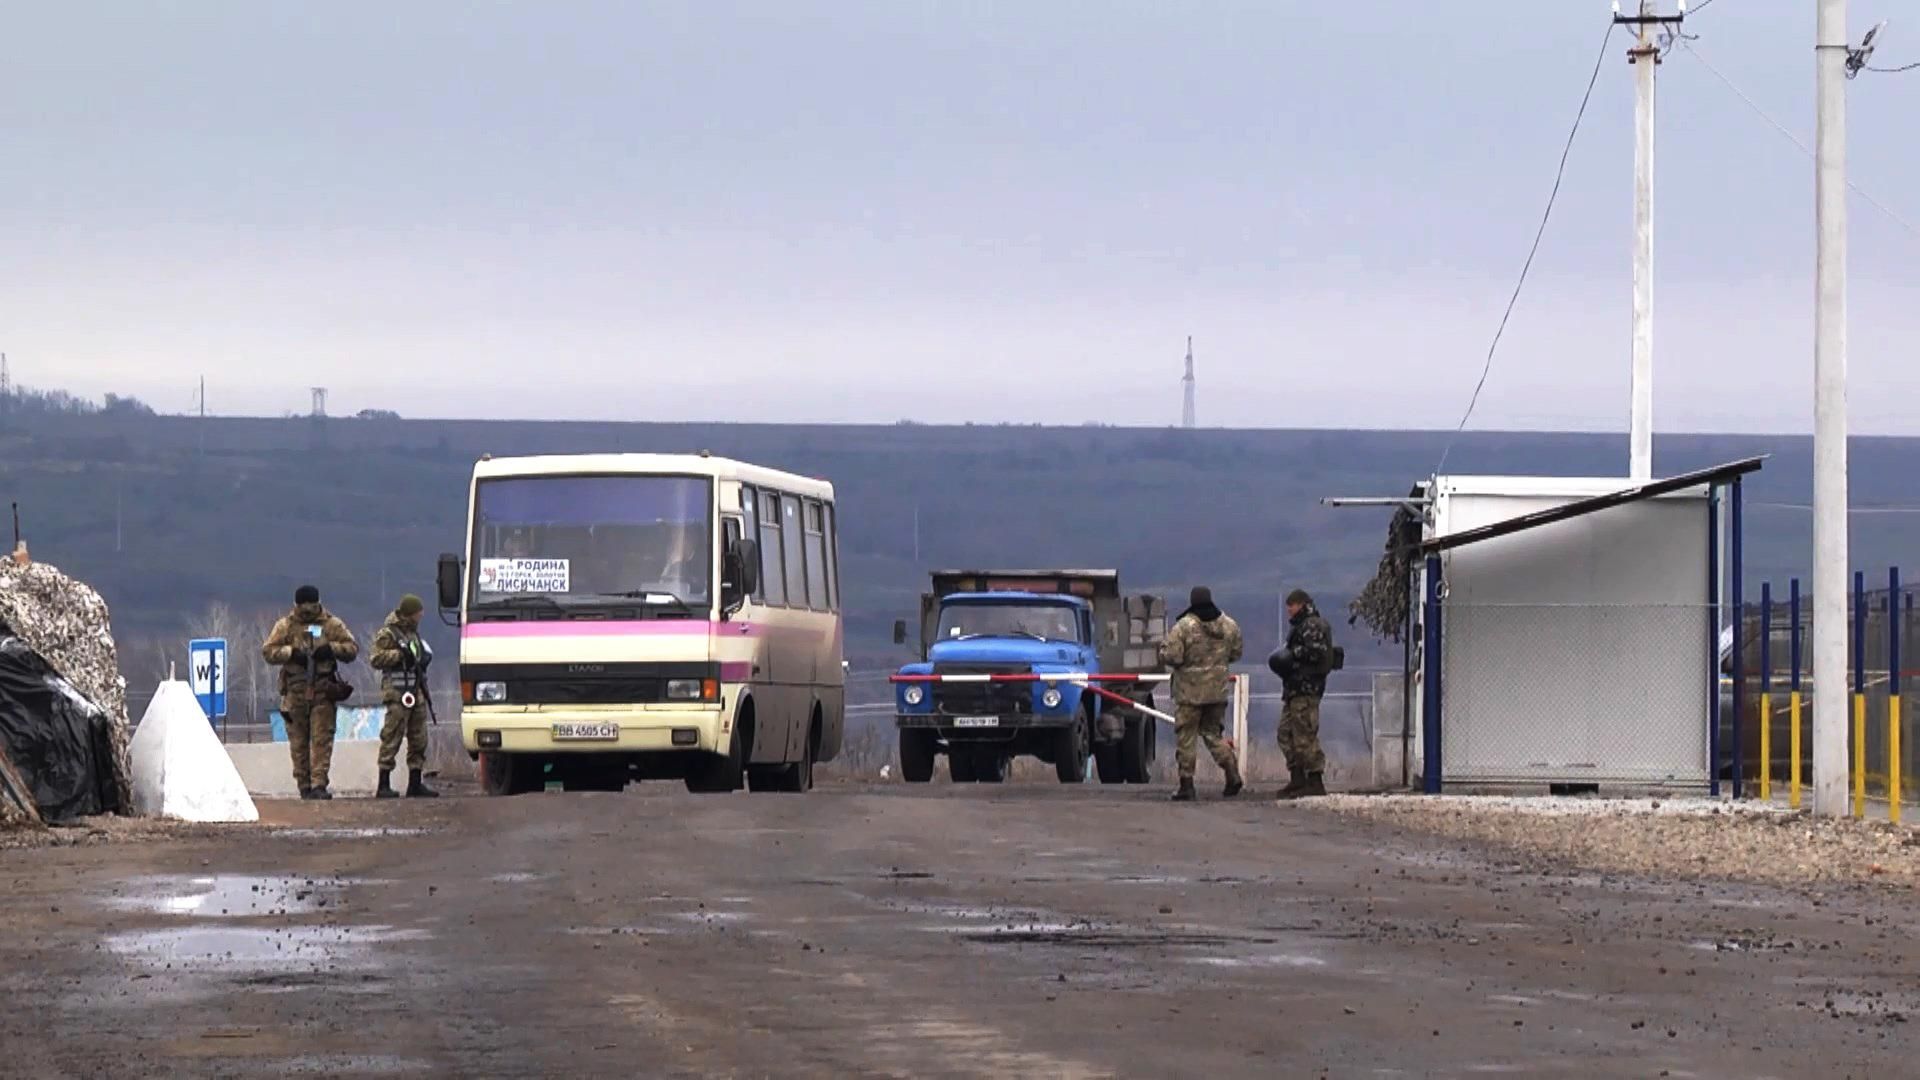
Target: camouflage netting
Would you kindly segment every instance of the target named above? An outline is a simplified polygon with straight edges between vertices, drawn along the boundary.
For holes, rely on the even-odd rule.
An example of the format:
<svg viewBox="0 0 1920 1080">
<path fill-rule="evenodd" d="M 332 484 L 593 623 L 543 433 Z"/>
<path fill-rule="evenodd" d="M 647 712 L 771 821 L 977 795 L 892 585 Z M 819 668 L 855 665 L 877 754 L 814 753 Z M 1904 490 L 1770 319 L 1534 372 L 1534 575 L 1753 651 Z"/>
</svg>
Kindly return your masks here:
<svg viewBox="0 0 1920 1080">
<path fill-rule="evenodd" d="M 20 564 L 0 558 L 0 621 L 37 653 L 77 691 L 108 714 L 115 784 L 124 813 L 133 806 L 125 681 L 120 673 L 107 605 L 97 592 L 45 563 Z"/>
<path fill-rule="evenodd" d="M 1421 520 L 1413 511 L 1404 506 L 1396 511 L 1390 525 L 1384 551 L 1376 575 L 1349 605 L 1349 625 L 1363 623 L 1377 638 L 1396 643 L 1402 642 L 1409 612 L 1411 565 L 1420 536 Z"/>
</svg>

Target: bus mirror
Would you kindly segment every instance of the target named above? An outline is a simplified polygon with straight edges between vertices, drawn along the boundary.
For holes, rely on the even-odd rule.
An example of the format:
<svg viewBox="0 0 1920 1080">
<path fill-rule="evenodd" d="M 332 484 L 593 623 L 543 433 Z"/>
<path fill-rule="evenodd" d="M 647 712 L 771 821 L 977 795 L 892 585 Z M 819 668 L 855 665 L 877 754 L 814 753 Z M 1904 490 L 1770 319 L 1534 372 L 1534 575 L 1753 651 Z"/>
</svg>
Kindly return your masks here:
<svg viewBox="0 0 1920 1080">
<path fill-rule="evenodd" d="M 907 625 L 905 619 L 895 621 L 893 628 L 893 642 L 897 645 L 905 645 L 907 638 Z"/>
<path fill-rule="evenodd" d="M 460 557 L 450 553 L 444 553 L 439 556 L 437 574 L 438 604 L 442 610 L 457 609 L 460 604 L 463 579 L 463 569 Z"/>
</svg>

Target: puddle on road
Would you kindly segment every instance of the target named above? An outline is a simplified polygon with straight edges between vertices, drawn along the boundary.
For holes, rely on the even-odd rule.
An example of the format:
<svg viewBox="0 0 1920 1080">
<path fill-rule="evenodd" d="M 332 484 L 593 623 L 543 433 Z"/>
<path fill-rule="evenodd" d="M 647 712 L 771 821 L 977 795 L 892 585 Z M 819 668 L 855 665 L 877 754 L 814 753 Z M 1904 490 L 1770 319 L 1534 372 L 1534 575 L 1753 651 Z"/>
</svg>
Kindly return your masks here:
<svg viewBox="0 0 1920 1080">
<path fill-rule="evenodd" d="M 500 884 L 523 884 L 535 882 L 544 879 L 547 875 L 531 872 L 508 872 L 491 875 L 486 880 L 491 883 Z"/>
<path fill-rule="evenodd" d="M 302 926 L 278 928 L 204 927 L 131 931 L 108 936 L 104 941 L 110 952 L 153 972 L 240 974 L 303 971 L 309 972 L 359 970 L 374 962 L 373 945 L 427 938 L 423 931 L 402 931 L 383 925 L 358 926 Z"/>
<path fill-rule="evenodd" d="M 239 918 L 313 913 L 334 904 L 350 882 L 339 879 L 280 877 L 224 874 L 207 876 L 160 875 L 130 879 L 104 902 L 117 909 L 172 915 Z"/>
<path fill-rule="evenodd" d="M 1699 951 L 1740 953 L 1755 952 L 1790 951 L 1800 947 L 1793 940 L 1756 935 L 1741 935 L 1715 940 L 1698 940 L 1690 942 L 1688 947 Z"/>
<path fill-rule="evenodd" d="M 1327 966 L 1326 961 L 1318 957 L 1295 953 L 1260 952 L 1241 956 L 1212 956 L 1188 958 L 1187 962 L 1222 968 L 1259 968 L 1274 967 L 1297 968 L 1318 968 Z"/>
<path fill-rule="evenodd" d="M 587 927 L 578 926 L 567 928 L 564 933 L 575 936 L 654 936 L 680 934 L 685 932 L 682 928 L 661 926 L 637 925 Z"/>
<path fill-rule="evenodd" d="M 747 913 L 711 911 L 674 912 L 671 917 L 681 921 L 693 923 L 712 923 L 729 924 L 743 922 L 754 917 Z"/>
<path fill-rule="evenodd" d="M 282 838 L 311 839 L 363 839 L 419 836 L 427 834 L 430 830 L 414 827 L 306 827 L 274 829 L 270 831 L 270 835 Z"/>
<path fill-rule="evenodd" d="M 428 1071 L 434 1067 L 428 1062 L 389 1055 L 321 1054 L 277 1061 L 249 1062 L 260 1073 L 292 1076 L 393 1075 Z"/>
</svg>

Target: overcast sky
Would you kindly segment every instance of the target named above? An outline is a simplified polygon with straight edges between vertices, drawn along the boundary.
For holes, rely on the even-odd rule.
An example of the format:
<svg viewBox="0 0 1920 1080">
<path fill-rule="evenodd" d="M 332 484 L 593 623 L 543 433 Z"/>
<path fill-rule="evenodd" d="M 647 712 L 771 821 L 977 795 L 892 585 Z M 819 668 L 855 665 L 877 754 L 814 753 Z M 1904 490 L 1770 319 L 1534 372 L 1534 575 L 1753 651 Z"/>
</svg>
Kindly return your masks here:
<svg viewBox="0 0 1920 1080">
<path fill-rule="evenodd" d="M 0 54 L 0 340 L 23 383 L 138 394 L 165 411 L 185 410 L 203 373 L 215 413 L 304 411 L 309 385 L 329 386 L 335 414 L 377 405 L 411 415 L 650 419 L 1178 422 L 1183 338 L 1195 335 L 1204 425 L 1452 427 L 1459 419 L 1537 220 L 1609 14 L 1605 0 L 1509 5 L 1492 21 L 1432 0 L 1349 5 L 1300 0 L 740 3 L 155 2 L 135 5 L 10 4 Z M 1812 163 L 1691 56 L 1677 50 L 1660 69 L 1656 339 L 1656 427 L 1659 431 L 1811 428 Z M 1625 430 L 1629 360 L 1632 88 L 1624 35 L 1615 35 L 1544 246 L 1471 426 Z M 1920 238 L 1854 200 L 1850 363 L 1855 430 L 1919 434 Z M 1716 0 L 1689 23 L 1701 54 L 1802 139 L 1812 141 L 1812 6 L 1796 0 Z M 1850 82 L 1852 177 L 1907 220 L 1920 222 L 1920 72 Z M 1920 17 L 1890 27 L 1877 62 L 1920 61 Z M 1903 0 L 1854 0 L 1855 39 Z"/>
</svg>

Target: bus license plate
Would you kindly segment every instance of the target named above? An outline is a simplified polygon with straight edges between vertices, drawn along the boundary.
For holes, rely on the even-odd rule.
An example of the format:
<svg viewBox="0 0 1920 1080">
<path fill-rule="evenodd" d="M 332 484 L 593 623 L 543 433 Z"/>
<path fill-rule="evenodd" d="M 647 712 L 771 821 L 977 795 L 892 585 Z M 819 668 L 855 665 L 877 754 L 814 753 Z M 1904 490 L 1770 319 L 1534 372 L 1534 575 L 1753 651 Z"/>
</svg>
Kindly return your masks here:
<svg viewBox="0 0 1920 1080">
<path fill-rule="evenodd" d="M 620 735 L 619 725 L 611 722 L 578 722 L 576 723 L 554 723 L 551 730 L 552 738 L 557 741 L 617 741 Z"/>
<path fill-rule="evenodd" d="M 1000 719 L 996 716 L 961 716 L 954 718 L 953 723 L 956 728 L 984 728 L 997 727 Z"/>
</svg>

